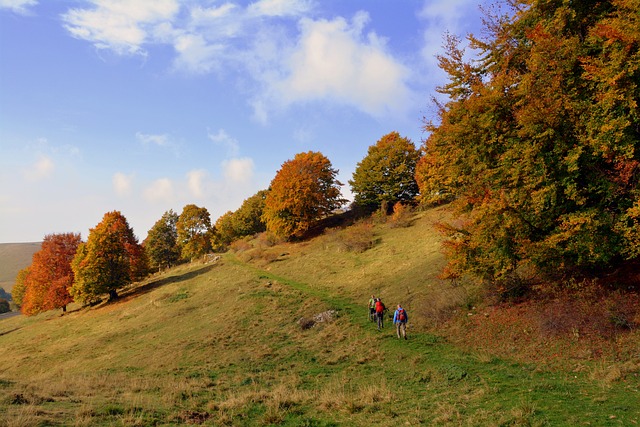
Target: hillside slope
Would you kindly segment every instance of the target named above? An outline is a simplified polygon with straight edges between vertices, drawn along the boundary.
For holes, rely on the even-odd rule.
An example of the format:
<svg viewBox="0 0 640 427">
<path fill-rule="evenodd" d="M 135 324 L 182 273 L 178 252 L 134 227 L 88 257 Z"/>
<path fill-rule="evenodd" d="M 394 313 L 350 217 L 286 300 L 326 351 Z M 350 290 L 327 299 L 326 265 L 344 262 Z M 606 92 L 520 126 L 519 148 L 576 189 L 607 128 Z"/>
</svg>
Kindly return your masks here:
<svg viewBox="0 0 640 427">
<path fill-rule="evenodd" d="M 438 239 L 427 226 L 445 212 L 434 210 L 419 216 L 410 228 L 393 228 L 386 224 L 372 228 L 376 246 L 364 252 L 344 251 L 344 241 L 353 241 L 354 228 L 331 231 L 313 241 L 292 245 L 247 247 L 236 255 L 231 253 L 212 263 L 183 266 L 130 287 L 118 302 L 87 308 L 71 307 L 67 315 L 51 312 L 30 318 L 21 316 L 0 322 L 0 426 L 66 425 L 86 426 L 139 425 L 337 426 L 404 425 L 634 425 L 640 421 L 638 372 L 603 381 L 596 374 L 600 365 L 586 362 L 578 370 L 549 370 L 539 366 L 518 363 L 449 344 L 444 338 L 424 331 L 419 306 L 437 293 L 436 264 L 443 261 L 432 243 Z M 381 294 L 388 304 L 405 300 L 411 320 L 408 341 L 398 340 L 389 324 L 380 332 L 367 320 L 365 301 L 371 292 Z M 426 233 L 420 243 L 407 248 L 409 234 Z"/>
<path fill-rule="evenodd" d="M 18 272 L 31 264 L 33 254 L 39 250 L 42 244 L 38 242 L 32 243 L 0 243 L 0 286 L 8 292 L 10 292 L 15 282 L 15 279 Z"/>
</svg>

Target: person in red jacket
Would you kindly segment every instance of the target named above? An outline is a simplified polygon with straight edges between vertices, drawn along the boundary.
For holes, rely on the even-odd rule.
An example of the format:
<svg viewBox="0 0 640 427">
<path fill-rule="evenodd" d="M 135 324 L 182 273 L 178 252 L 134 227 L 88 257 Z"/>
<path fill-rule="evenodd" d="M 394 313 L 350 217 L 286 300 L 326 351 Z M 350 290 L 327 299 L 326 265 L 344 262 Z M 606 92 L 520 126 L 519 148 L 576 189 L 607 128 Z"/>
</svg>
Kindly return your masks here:
<svg viewBox="0 0 640 427">
<path fill-rule="evenodd" d="M 382 302 L 380 298 L 377 298 L 375 306 L 376 315 L 378 330 L 381 330 L 384 326 L 384 312 L 386 311 L 386 307 L 385 306 Z"/>
</svg>

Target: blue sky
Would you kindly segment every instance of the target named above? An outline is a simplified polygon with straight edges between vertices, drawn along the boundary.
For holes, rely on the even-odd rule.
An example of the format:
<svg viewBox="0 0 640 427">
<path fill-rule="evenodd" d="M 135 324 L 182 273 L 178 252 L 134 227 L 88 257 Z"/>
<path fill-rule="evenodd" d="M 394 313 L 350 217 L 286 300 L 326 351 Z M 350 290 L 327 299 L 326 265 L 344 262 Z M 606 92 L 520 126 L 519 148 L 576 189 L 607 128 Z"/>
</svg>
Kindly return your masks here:
<svg viewBox="0 0 640 427">
<path fill-rule="evenodd" d="M 469 32 L 478 33 L 481 23 L 480 0 L 254 0 L 0 0 L 0 243 L 39 241 L 50 233 L 79 232 L 84 239 L 107 211 L 121 210 L 141 242 L 154 223 L 170 208 L 179 213 L 190 203 L 208 208 L 213 222 L 227 211 L 235 211 L 246 198 L 267 187 L 282 164 L 299 152 L 319 151 L 329 158 L 344 184 L 343 197 L 352 198 L 347 182 L 369 147 L 384 135 L 395 130 L 419 146 L 423 137 L 422 118 L 435 112 L 430 100 L 445 79 L 436 62 L 445 31 L 464 36 Z"/>
</svg>

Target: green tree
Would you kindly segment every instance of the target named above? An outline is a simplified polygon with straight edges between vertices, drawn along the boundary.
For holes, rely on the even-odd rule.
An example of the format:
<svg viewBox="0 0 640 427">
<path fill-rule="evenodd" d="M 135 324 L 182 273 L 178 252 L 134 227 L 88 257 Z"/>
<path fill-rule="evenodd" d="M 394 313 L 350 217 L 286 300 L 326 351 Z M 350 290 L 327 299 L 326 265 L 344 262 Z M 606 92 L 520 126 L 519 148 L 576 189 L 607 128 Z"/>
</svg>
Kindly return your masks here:
<svg viewBox="0 0 640 427">
<path fill-rule="evenodd" d="M 521 271 L 569 274 L 596 274 L 638 257 L 640 189 L 640 116 L 638 108 L 640 74 L 638 0 L 623 0 L 599 3 L 530 1 L 516 0 L 513 16 L 488 17 L 487 39 L 470 38 L 470 45 L 481 53 L 474 62 L 467 62 L 456 37 L 449 37 L 439 65 L 450 75 L 450 82 L 439 89 L 450 98 L 440 109 L 438 123 L 427 123 L 426 129 L 430 134 L 423 147 L 426 160 L 420 163 L 416 174 L 425 201 L 434 201 L 434 197 L 444 193 L 455 199 L 462 219 L 447 228 L 451 271 L 457 273 L 470 272 L 501 289 L 518 279 Z"/>
<path fill-rule="evenodd" d="M 11 311 L 10 305 L 8 301 L 6 299 L 0 298 L 0 314 L 2 313 L 6 313 Z"/>
<path fill-rule="evenodd" d="M 215 250 L 222 251 L 226 250 L 231 243 L 238 238 L 233 225 L 233 219 L 236 213 L 228 211 L 218 218 L 214 226 L 215 232 L 212 239 L 212 245 Z"/>
<path fill-rule="evenodd" d="M 236 238 L 253 235 L 262 232 L 266 230 L 266 225 L 262 219 L 262 215 L 264 211 L 265 201 L 267 194 L 267 190 L 261 190 L 254 195 L 246 199 L 232 217 L 232 225 Z"/>
<path fill-rule="evenodd" d="M 211 227 L 210 215 L 207 209 L 203 207 L 199 207 L 193 204 L 190 204 L 185 206 L 176 223 L 178 244 L 181 251 L 181 257 L 186 260 L 192 260 L 198 257 L 202 256 L 211 251 L 211 238 L 213 231 Z"/>
<path fill-rule="evenodd" d="M 308 229 L 314 222 L 330 213 L 345 202 L 340 196 L 340 183 L 336 180 L 337 170 L 333 169 L 329 160 L 322 153 L 309 151 L 305 153 L 299 153 L 291 160 L 286 161 L 271 182 L 270 189 L 266 197 L 262 219 L 265 223 L 267 230 L 279 236 L 289 238 Z"/>
<path fill-rule="evenodd" d="M 72 267 L 75 274 L 75 280 L 70 292 L 74 300 L 82 302 L 92 302 L 98 299 L 102 294 L 109 294 L 110 300 L 118 297 L 118 289 L 142 278 L 146 272 L 146 258 L 143 250 L 126 219 L 119 211 L 113 211 L 105 214 L 102 220 L 96 227 L 91 229 L 86 243 L 80 245 L 72 262 Z"/>
<path fill-rule="evenodd" d="M 180 255 L 180 251 L 177 241 L 177 227 L 178 215 L 172 209 L 163 214 L 162 218 L 157 221 L 149 231 L 147 237 L 143 243 L 144 248 L 148 258 L 150 267 L 157 270 L 173 266 L 179 261 Z"/>
<path fill-rule="evenodd" d="M 397 202 L 410 202 L 418 195 L 418 186 L 415 179 L 415 172 L 416 164 L 419 158 L 419 154 L 414 145 L 409 139 L 400 136 L 398 132 L 392 132 L 382 137 L 375 145 L 369 147 L 367 155 L 357 166 L 352 178 L 349 183 L 355 196 L 355 203 L 371 210 L 378 209 L 385 201 L 388 206 L 392 206 Z"/>
</svg>

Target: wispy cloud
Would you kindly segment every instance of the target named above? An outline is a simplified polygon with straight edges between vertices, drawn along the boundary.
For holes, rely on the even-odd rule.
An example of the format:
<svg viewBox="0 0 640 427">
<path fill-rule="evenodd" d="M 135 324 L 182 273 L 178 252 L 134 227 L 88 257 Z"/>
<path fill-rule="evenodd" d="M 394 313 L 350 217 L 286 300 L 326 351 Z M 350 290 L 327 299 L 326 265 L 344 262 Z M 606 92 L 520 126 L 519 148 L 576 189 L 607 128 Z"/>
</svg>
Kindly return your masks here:
<svg viewBox="0 0 640 427">
<path fill-rule="evenodd" d="M 50 157 L 43 154 L 38 154 L 38 158 L 31 166 L 24 170 L 24 174 L 26 178 L 30 181 L 40 181 L 44 179 L 48 178 L 53 174 L 55 167 L 54 161 Z"/>
<path fill-rule="evenodd" d="M 98 49 L 108 49 L 120 54 L 145 54 L 143 43 L 154 41 L 148 38 L 154 31 L 154 27 L 174 18 L 179 9 L 179 4 L 177 0 L 133 1 L 125 0 L 91 0 L 92 9 L 80 8 L 71 9 L 62 16 L 66 28 L 74 37 L 86 40 L 94 44 Z"/>
<path fill-rule="evenodd" d="M 201 170 L 194 170 L 187 173 L 187 186 L 191 195 L 196 198 L 201 199 L 205 198 L 207 195 L 207 191 L 206 189 L 208 185 L 207 182 L 209 175 L 207 171 L 200 169 Z"/>
<path fill-rule="evenodd" d="M 272 17 L 277 16 L 281 17 L 288 16 L 299 16 L 303 15 L 312 9 L 312 2 L 305 0 L 260 0 L 251 4 L 250 4 L 247 10 L 250 15 L 263 16 L 268 16 Z"/>
<path fill-rule="evenodd" d="M 231 183 L 248 183 L 253 179 L 254 173 L 254 161 L 250 158 L 235 158 L 223 162 L 224 175 L 227 181 Z"/>
<path fill-rule="evenodd" d="M 0 0 L 0 9 L 8 9 L 16 13 L 21 14 L 30 14 L 30 9 L 38 4 L 38 0 Z"/>
<path fill-rule="evenodd" d="M 444 41 L 443 37 L 446 32 L 464 37 L 467 34 L 460 34 L 460 29 L 466 26 L 464 22 L 469 21 L 471 16 L 477 16 L 479 12 L 478 0 L 454 0 L 433 2 L 435 1 L 425 0 L 422 9 L 419 11 L 418 16 L 424 24 L 423 36 L 424 42 L 421 54 L 430 70 L 438 70 L 436 55 L 442 52 L 442 46 Z"/>
<path fill-rule="evenodd" d="M 151 2 L 131 2 L 123 0 L 91 0 L 92 8 L 75 8 L 63 15 L 66 27 L 73 36 L 91 42 L 99 49 L 109 49 L 119 54 L 146 54 L 145 45 L 160 44 L 172 46 L 175 52 L 172 68 L 190 73 L 201 74 L 217 71 L 223 74 L 230 69 L 240 71 L 255 83 L 246 95 L 258 121 L 267 122 L 274 111 L 310 101 L 338 103 L 377 117 L 405 112 L 411 98 L 411 91 L 408 85 L 409 71 L 387 48 L 385 38 L 365 29 L 369 23 L 369 14 L 360 11 L 350 20 L 340 17 L 328 20 L 313 18 L 314 2 L 309 0 L 258 0 L 246 6 L 230 1 L 209 7 L 170 0 Z"/>
<path fill-rule="evenodd" d="M 169 204 L 174 201 L 174 185 L 172 181 L 167 178 L 162 178 L 154 181 L 145 189 L 144 194 L 145 199 L 151 202 L 160 202 Z"/>
<path fill-rule="evenodd" d="M 169 136 L 165 134 L 145 134 L 140 132 L 136 132 L 136 138 L 144 144 L 153 144 L 159 146 L 169 146 Z"/>
<path fill-rule="evenodd" d="M 237 140 L 228 135 L 224 129 L 219 129 L 217 133 L 213 135 L 209 130 L 207 133 L 209 139 L 216 144 L 226 147 L 228 157 L 234 157 L 238 155 L 239 151 L 239 144 Z"/>
<path fill-rule="evenodd" d="M 112 182 L 114 191 L 117 195 L 122 197 L 129 196 L 132 194 L 133 175 L 126 175 L 120 172 L 118 172 L 113 175 Z"/>
</svg>

